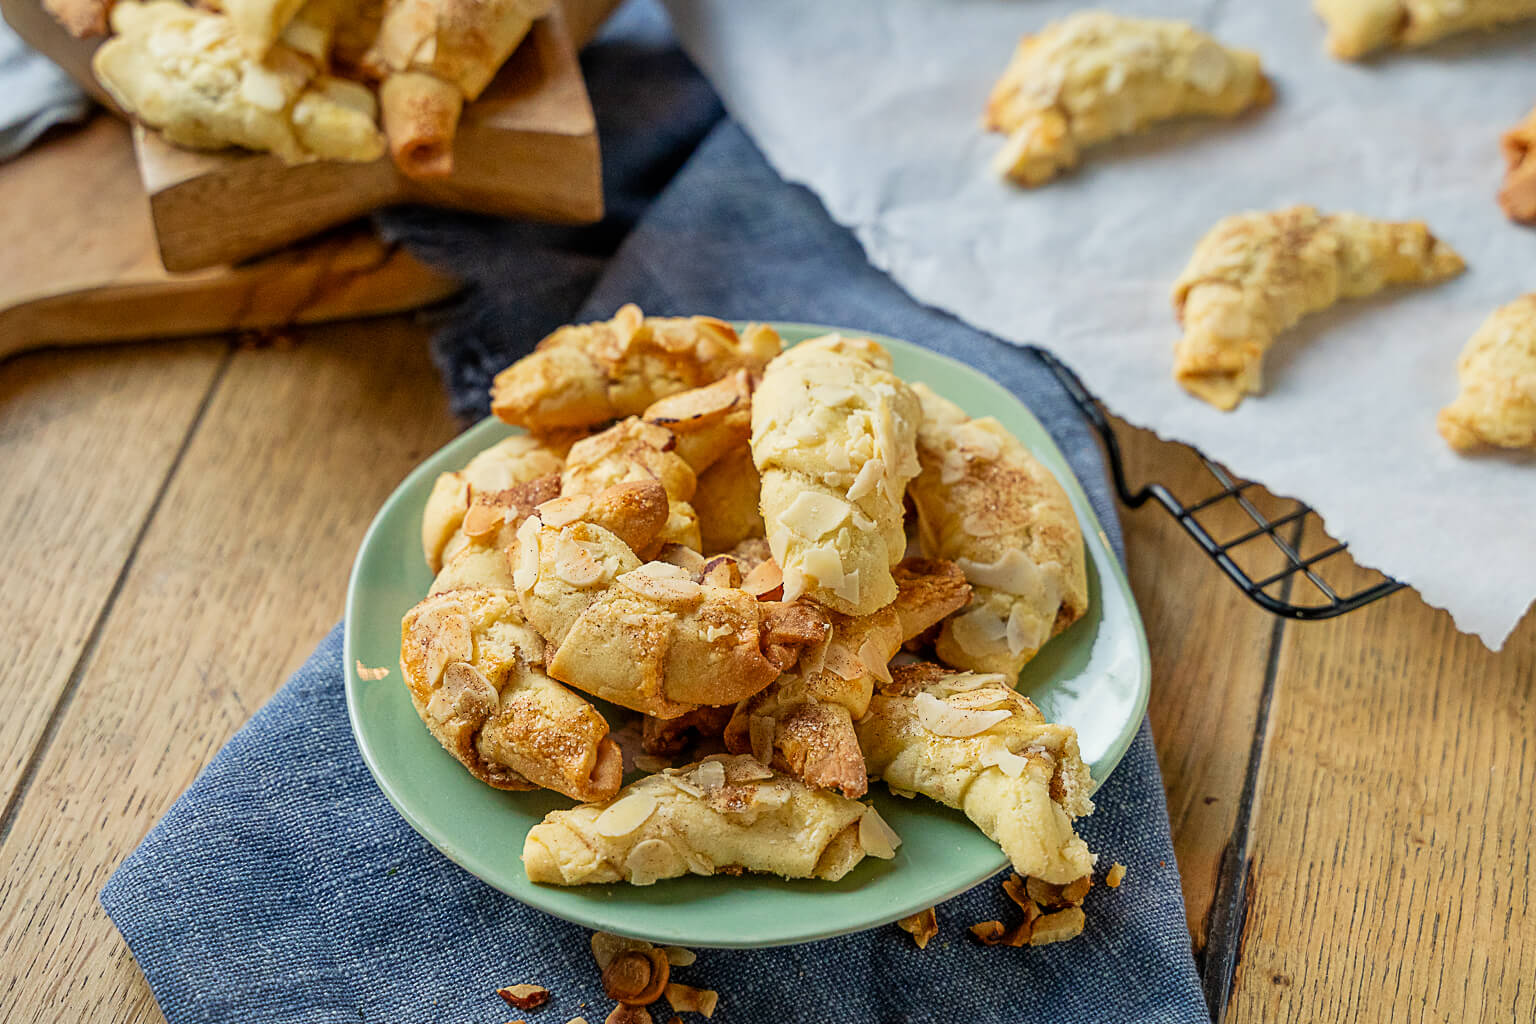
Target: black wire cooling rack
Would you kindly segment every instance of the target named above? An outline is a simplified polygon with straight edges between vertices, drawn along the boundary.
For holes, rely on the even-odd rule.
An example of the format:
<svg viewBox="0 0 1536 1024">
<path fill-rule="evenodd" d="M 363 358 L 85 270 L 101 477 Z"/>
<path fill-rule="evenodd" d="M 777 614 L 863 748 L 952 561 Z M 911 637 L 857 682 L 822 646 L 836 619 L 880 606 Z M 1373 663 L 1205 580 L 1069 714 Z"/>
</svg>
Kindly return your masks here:
<svg viewBox="0 0 1536 1024">
<path fill-rule="evenodd" d="M 1317 514 L 1307 504 L 1291 499 L 1279 499 L 1286 507 L 1277 513 L 1264 511 L 1250 493 L 1255 483 L 1234 478 L 1225 468 L 1197 452 L 1214 481 L 1215 490 L 1193 502 L 1185 502 L 1162 484 L 1152 483 L 1134 491 L 1128 483 L 1118 439 L 1101 404 L 1085 388 L 1073 372 L 1043 348 L 1028 347 L 1053 372 L 1101 438 L 1120 501 L 1135 509 L 1153 499 L 1165 508 L 1245 595 L 1273 614 L 1300 620 L 1320 620 L 1338 616 L 1391 594 L 1405 585 L 1389 577 L 1344 595 L 1326 579 L 1320 563 L 1346 550 L 1346 543 L 1332 543 L 1316 551 L 1302 554 L 1307 518 Z M 1284 557 L 1285 567 L 1256 579 L 1234 559 L 1234 550 L 1266 537 Z M 1252 522 L 1252 527 L 1224 540 L 1217 540 L 1196 516 L 1229 501 L 1241 508 Z M 1298 578 L 1310 582 L 1312 600 L 1302 603 L 1295 602 Z"/>
</svg>

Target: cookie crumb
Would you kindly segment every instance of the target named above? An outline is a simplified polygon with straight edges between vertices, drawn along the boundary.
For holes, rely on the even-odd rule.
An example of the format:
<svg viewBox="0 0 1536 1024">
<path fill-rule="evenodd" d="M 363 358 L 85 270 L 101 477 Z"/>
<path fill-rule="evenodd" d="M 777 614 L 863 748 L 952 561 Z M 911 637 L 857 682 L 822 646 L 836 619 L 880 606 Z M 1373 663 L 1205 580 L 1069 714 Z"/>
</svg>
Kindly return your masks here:
<svg viewBox="0 0 1536 1024">
<path fill-rule="evenodd" d="M 1105 878 L 1105 883 L 1108 888 L 1117 888 L 1123 880 L 1127 872 L 1126 865 L 1115 861 Z"/>
</svg>

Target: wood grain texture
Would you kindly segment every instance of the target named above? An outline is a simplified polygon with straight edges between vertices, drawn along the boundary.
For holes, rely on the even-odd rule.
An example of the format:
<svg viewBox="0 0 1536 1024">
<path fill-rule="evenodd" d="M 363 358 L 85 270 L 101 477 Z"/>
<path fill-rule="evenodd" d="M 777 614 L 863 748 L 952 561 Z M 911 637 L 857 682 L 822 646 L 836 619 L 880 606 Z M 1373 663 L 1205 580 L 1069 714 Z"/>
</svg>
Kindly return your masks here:
<svg viewBox="0 0 1536 1024">
<path fill-rule="evenodd" d="M 1258 715 L 1275 620 L 1243 596 L 1197 549 L 1180 527 L 1162 508 L 1149 504 L 1136 512 L 1121 508 L 1131 580 L 1147 628 L 1154 672 L 1149 711 L 1164 781 L 1191 935 L 1197 952 L 1205 947 L 1207 923 L 1218 890 L 1222 864 L 1241 822 L 1240 803 Z M 1154 478 L 1190 502 L 1218 489 L 1192 449 L 1159 441 L 1152 433 L 1115 421 L 1132 482 Z M 1200 518 L 1217 538 L 1237 537 L 1253 524 L 1233 502 L 1224 502 Z M 1254 572 L 1275 572 L 1283 562 L 1273 546 L 1263 541 L 1235 553 Z"/>
<path fill-rule="evenodd" d="M 83 128 L 57 137 L 0 168 L 0 204 L 13 237 L 37 241 L 0 247 L 0 359 L 34 347 L 244 330 L 270 330 L 301 324 L 390 313 L 438 301 L 457 289 L 456 282 L 415 260 L 400 247 L 384 244 L 362 226 L 254 262 L 182 274 L 170 274 L 160 262 L 146 201 L 138 182 L 128 127 L 100 114 Z"/>
<path fill-rule="evenodd" d="M 0 579 L 0 616 L 7 638 L 0 656 L 0 694 L 7 712 L 0 716 L 0 824 L 57 704 L 63 699 L 99 619 L 110 606 L 115 585 L 227 349 L 221 344 L 154 345 L 138 357 L 106 352 L 85 359 L 42 353 L 0 365 L 0 535 L 7 539 Z M 156 367 L 152 383 L 145 371 L 147 364 Z"/>
<path fill-rule="evenodd" d="M 1227 1021 L 1517 1022 L 1536 1019 L 1536 920 L 1531 877 L 1536 830 L 1531 794 L 1536 788 L 1536 616 L 1529 614 L 1499 655 L 1455 631 L 1448 615 L 1406 591 L 1337 620 L 1287 628 L 1276 666 L 1277 686 L 1256 811 L 1254 861 L 1243 947 Z M 1372 576 L 1346 564 L 1339 575 L 1358 585 Z M 1303 553 L 1323 548 L 1317 536 Z"/>
<path fill-rule="evenodd" d="M 348 570 L 367 523 L 404 474 L 457 431 L 427 356 L 424 331 L 392 318 L 367 327 L 313 329 L 293 350 L 240 350 L 230 362 L 140 544 L 115 606 L 0 848 L 0 988 L 10 1022 L 159 1020 L 141 975 L 95 900 L 102 882 L 226 740 L 296 667 L 340 614 Z M 137 362 L 142 402 L 151 408 L 164 360 L 137 348 L 120 357 Z M 80 473 L 108 472 L 115 447 L 78 460 Z"/>
</svg>

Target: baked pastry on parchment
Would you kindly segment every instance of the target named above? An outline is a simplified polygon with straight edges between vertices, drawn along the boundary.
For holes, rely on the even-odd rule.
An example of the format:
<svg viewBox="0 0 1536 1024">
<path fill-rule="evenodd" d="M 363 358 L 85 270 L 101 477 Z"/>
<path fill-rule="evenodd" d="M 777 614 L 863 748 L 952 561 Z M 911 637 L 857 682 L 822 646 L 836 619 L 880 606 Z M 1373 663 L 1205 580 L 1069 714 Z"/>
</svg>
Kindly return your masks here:
<svg viewBox="0 0 1536 1024">
<path fill-rule="evenodd" d="M 1536 293 L 1523 296 L 1493 312 L 1469 340 L 1458 361 L 1460 392 L 1455 400 L 1438 414 L 1439 432 L 1454 449 L 1467 452 L 1484 446 L 1517 449 L 1536 449 Z"/>
<path fill-rule="evenodd" d="M 124 0 L 113 7 L 111 22 L 115 35 L 98 48 L 91 63 L 97 79 L 125 111 L 158 130 L 172 143 L 194 149 L 220 149 L 232 146 L 271 152 L 290 164 L 319 159 L 366 162 L 381 157 L 385 148 L 375 120 L 376 104 L 372 93 L 361 84 L 319 73 L 309 58 L 283 45 L 273 46 L 262 61 L 250 56 L 227 17 L 168 0 Z"/>
<path fill-rule="evenodd" d="M 891 570 L 906 550 L 902 505 L 907 482 L 918 473 L 915 440 L 919 408 L 910 388 L 892 372 L 889 354 L 872 340 L 831 335 L 802 342 L 771 362 L 753 399 L 751 452 L 761 477 L 760 506 L 770 547 L 783 574 L 785 599 L 792 600 L 805 593 L 824 606 L 847 615 L 868 615 L 897 597 Z"/>
<path fill-rule="evenodd" d="M 626 304 L 608 321 L 561 327 L 538 343 L 535 351 L 496 375 L 492 391 L 492 412 L 502 420 L 542 432 L 561 428 L 597 426 L 612 420 L 641 413 L 661 398 L 714 382 L 740 368 L 758 372 L 781 350 L 782 340 L 770 327 L 754 326 L 739 334 L 728 323 L 711 317 L 668 318 L 646 317 L 636 305 Z"/>
<path fill-rule="evenodd" d="M 1536 224 L 1536 107 L 1523 120 L 1501 137 L 1501 146 L 1506 162 L 1506 174 L 1498 196 L 1500 206 L 1510 219 L 1519 223 Z"/>
<path fill-rule="evenodd" d="M 994 418 L 971 419 L 957 406 L 920 383 L 912 386 L 921 403 L 923 417 L 917 437 L 921 473 L 908 489 L 917 510 L 922 550 L 930 557 L 954 560 L 972 587 L 972 600 L 963 612 L 945 621 L 936 646 L 939 657 L 948 664 L 973 671 L 1002 673 L 1012 680 L 1047 641 L 1075 623 L 1088 609 L 1086 562 L 1081 528 L 1066 493 L 1054 476 Z"/>
<path fill-rule="evenodd" d="M 1262 390 L 1262 357 L 1278 334 L 1309 313 L 1324 309 L 1343 299 L 1366 296 L 1391 285 L 1429 283 L 1458 275 L 1466 266 L 1458 254 L 1432 234 L 1424 223 L 1380 221 L 1352 213 L 1325 215 L 1310 206 L 1297 206 L 1273 212 L 1249 212 L 1223 218 L 1202 239 L 1173 287 L 1173 304 L 1185 333 L 1175 346 L 1174 378 L 1189 392 L 1223 411 L 1235 408 L 1244 396 Z"/>
<path fill-rule="evenodd" d="M 1082 148 L 1139 131 L 1157 122 L 1185 116 L 1230 117 L 1270 101 L 1273 92 L 1255 53 L 1226 47 L 1184 21 L 1124 17 L 1100 11 L 1082 11 L 1022 39 L 1010 64 L 990 94 L 985 113 L 986 128 L 1008 134 L 1008 141 L 994 161 L 998 172 L 1023 185 L 1038 186 L 1077 164 Z"/>
<path fill-rule="evenodd" d="M 750 756 L 717 755 L 698 763 L 652 775 L 629 785 L 608 802 L 552 812 L 528 833 L 522 855 L 527 876 L 534 882 L 559 885 L 624 882 L 642 886 L 685 875 L 752 872 L 795 878 L 841 879 L 867 855 L 890 858 L 900 841 L 872 808 L 829 791 L 815 789 L 763 766 Z"/>
<path fill-rule="evenodd" d="M 1073 829 L 1073 819 L 1092 813 L 1092 781 L 1079 753 L 1076 732 L 1069 727 L 1047 723 L 1033 703 L 1012 689 L 1012 680 L 1000 675 L 960 673 L 926 662 L 893 669 L 893 681 L 879 688 L 857 727 L 870 778 L 883 778 L 894 793 L 919 794 L 960 810 L 1001 847 L 1018 873 L 1054 884 L 1069 883 L 1091 873 L 1095 857 Z"/>
<path fill-rule="evenodd" d="M 1423 46 L 1453 34 L 1536 17 L 1536 0 L 1314 0 L 1314 7 L 1328 27 L 1327 47 L 1335 57 L 1354 59 L 1384 48 Z"/>
</svg>

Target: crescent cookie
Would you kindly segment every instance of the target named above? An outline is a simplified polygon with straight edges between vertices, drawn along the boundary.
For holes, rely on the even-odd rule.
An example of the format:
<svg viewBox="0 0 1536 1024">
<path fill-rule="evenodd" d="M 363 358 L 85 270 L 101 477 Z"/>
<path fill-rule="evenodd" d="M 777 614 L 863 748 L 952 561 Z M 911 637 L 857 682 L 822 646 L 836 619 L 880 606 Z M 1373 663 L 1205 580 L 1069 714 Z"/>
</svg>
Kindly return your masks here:
<svg viewBox="0 0 1536 1024">
<path fill-rule="evenodd" d="M 1185 333 L 1175 347 L 1174 377 L 1188 392 L 1222 410 L 1233 410 L 1245 395 L 1261 391 L 1262 357 L 1278 334 L 1309 313 L 1319 311 L 1343 299 L 1366 296 L 1391 285 L 1429 283 L 1457 275 L 1466 267 L 1460 256 L 1419 222 L 1388 222 L 1349 213 L 1323 215 L 1310 206 L 1297 206 L 1273 212 L 1250 212 L 1223 218 L 1203 237 L 1173 288 L 1173 304 Z"/>
<path fill-rule="evenodd" d="M 866 716 L 856 723 L 870 778 L 883 778 L 893 792 L 921 794 L 962 812 L 1002 848 L 1018 874 L 1064 885 L 1090 873 L 1096 857 L 1073 829 L 1073 819 L 1092 813 L 1091 777 L 1080 755 L 1074 729 L 1048 723 L 1033 703 L 1013 690 L 1006 676 L 955 673 L 938 665 L 920 663 L 893 669 L 894 680 L 875 693 Z"/>
<path fill-rule="evenodd" d="M 752 872 L 794 878 L 841 879 L 867 855 L 891 857 L 900 841 L 872 808 L 830 792 L 818 790 L 766 768 L 749 756 L 716 755 L 696 764 L 664 771 L 633 783 L 608 802 L 552 812 L 528 832 L 521 858 L 530 881 L 561 885 L 625 882 L 639 886 L 686 875 Z"/>
<path fill-rule="evenodd" d="M 771 328 L 754 324 L 739 335 L 728 323 L 711 317 L 667 318 L 645 317 L 636 305 L 624 305 L 610 321 L 561 327 L 538 343 L 535 351 L 496 375 L 492 390 L 492 413 L 507 422 L 541 430 L 565 427 L 589 427 L 639 413 L 661 398 L 710 383 L 740 368 L 758 372 L 782 349 L 781 339 Z"/>
<path fill-rule="evenodd" d="M 832 335 L 800 343 L 770 363 L 753 401 L 751 451 L 761 478 L 760 508 L 773 556 L 782 570 L 787 601 L 806 593 L 825 606 L 847 615 L 867 615 L 895 599 L 896 586 L 890 570 L 905 553 L 903 502 L 907 482 L 918 473 L 915 441 L 919 407 L 909 387 L 892 372 L 889 354 L 872 340 Z"/>
<path fill-rule="evenodd" d="M 867 616 L 852 617 L 832 612 L 829 640 L 761 693 L 738 704 L 723 736 L 728 749 L 738 753 L 750 752 L 762 762 L 818 788 L 834 788 L 855 799 L 867 792 L 867 776 L 853 723 L 867 712 L 876 683 L 891 681 L 888 664 L 906 641 L 911 640 L 965 604 L 970 591 L 958 568 L 948 562 L 908 558 L 895 568 L 899 594 L 894 602 Z"/>
<path fill-rule="evenodd" d="M 501 441 L 477 454 L 459 471 L 439 474 L 423 509 L 422 526 L 423 553 L 430 568 L 436 573 L 463 542 L 461 526 L 475 495 L 497 492 L 544 477 L 561 474 L 568 445 L 552 444 L 530 435 L 515 435 Z"/>
<path fill-rule="evenodd" d="M 455 590 L 430 596 L 411 610 L 402 621 L 401 669 L 418 713 L 434 737 L 477 778 L 498 789 L 549 788 L 581 801 L 611 797 L 622 781 L 622 757 L 605 720 L 586 700 L 548 677 L 541 668 L 544 642 L 523 620 L 513 591 L 489 587 Z"/>
<path fill-rule="evenodd" d="M 561 495 L 595 495 L 617 484 L 631 482 L 659 482 L 668 498 L 668 518 L 654 544 L 636 549 L 645 557 L 653 556 L 663 543 L 678 543 L 698 551 L 701 545 L 698 516 L 689 502 L 697 487 L 696 474 L 686 461 L 675 452 L 676 438 L 668 429 L 630 417 L 599 433 L 578 441 L 570 448 L 561 477 Z"/>
<path fill-rule="evenodd" d="M 967 610 L 943 623 L 936 650 L 944 663 L 969 670 L 1001 673 L 1013 679 L 1046 642 L 1076 622 L 1089 607 L 1083 534 L 1068 496 L 1057 480 L 1013 435 L 992 417 L 970 419 L 961 409 L 922 384 L 912 386 L 923 408 L 917 444 L 922 472 L 908 489 L 917 511 L 922 549 L 927 556 L 955 561 L 973 590 Z"/>
<path fill-rule="evenodd" d="M 1232 116 L 1270 101 L 1273 91 L 1256 54 L 1224 46 L 1183 21 L 1123 17 L 1100 11 L 1081 11 L 1021 40 L 1010 64 L 991 92 L 985 111 L 985 127 L 1009 135 L 993 164 L 999 173 L 1025 186 L 1040 186 L 1078 163 L 1080 149 L 1139 131 L 1155 123 L 1184 116 Z"/>
<path fill-rule="evenodd" d="M 762 690 L 796 661 L 802 649 L 824 640 L 828 628 L 824 616 L 810 605 L 761 602 L 745 591 L 666 562 L 644 562 L 617 535 L 599 525 L 575 517 L 561 505 L 558 516 L 544 505 L 518 529 L 513 575 L 524 616 L 549 643 L 549 674 L 586 692 L 655 717 L 671 719 L 702 705 L 732 704 Z"/>
<path fill-rule="evenodd" d="M 1494 311 L 1468 341 L 1458 361 L 1460 392 L 1453 402 L 1439 412 L 1438 431 L 1457 451 L 1469 451 L 1483 446 L 1536 449 L 1536 292 L 1522 297 Z"/>
<path fill-rule="evenodd" d="M 101 45 L 91 60 L 95 76 L 121 107 L 177 145 L 210 151 L 233 146 L 271 152 L 289 164 L 320 159 L 367 162 L 383 154 L 373 94 L 361 84 L 317 73 L 309 59 L 282 45 L 276 46 L 260 61 L 248 55 L 229 18 L 169 0 L 124 0 L 113 7 L 110 22 L 116 35 Z"/>
<path fill-rule="evenodd" d="M 1536 0 L 1314 0 L 1314 8 L 1328 27 L 1327 48 L 1336 58 L 1355 59 L 1380 49 L 1392 47 L 1419 47 L 1456 33 L 1536 17 Z"/>
<path fill-rule="evenodd" d="M 1506 162 L 1506 174 L 1498 196 L 1500 206 L 1510 219 L 1519 223 L 1536 224 L 1536 108 L 1533 108 L 1523 121 L 1502 136 L 1501 146 Z"/>
</svg>

